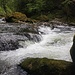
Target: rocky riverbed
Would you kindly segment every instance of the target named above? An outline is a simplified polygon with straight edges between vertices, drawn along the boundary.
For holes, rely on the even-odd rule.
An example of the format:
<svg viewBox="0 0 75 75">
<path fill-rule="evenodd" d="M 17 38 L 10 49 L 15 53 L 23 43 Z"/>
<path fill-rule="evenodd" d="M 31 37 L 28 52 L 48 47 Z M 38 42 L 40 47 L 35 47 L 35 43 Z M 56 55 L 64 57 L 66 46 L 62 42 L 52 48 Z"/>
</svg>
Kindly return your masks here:
<svg viewBox="0 0 75 75">
<path fill-rule="evenodd" d="M 41 38 L 39 37 L 41 37 L 38 33 L 38 27 L 34 28 L 32 24 L 28 24 L 26 23 L 22 24 L 18 23 L 19 24 L 15 23 L 4 23 L 0 24 L 0 51 L 9 50 L 14 50 L 19 48 L 23 46 L 19 45 L 19 41 L 23 41 L 30 40 L 37 42 L 41 40 Z"/>
<path fill-rule="evenodd" d="M 38 61 L 39 60 L 39 62 L 41 62 L 41 65 L 40 66 L 42 65 L 42 61 L 41 61 L 42 59 L 32 59 L 33 60 L 33 62 L 28 59 L 27 60 L 28 56 L 30 58 L 44 58 L 44 57 L 48 59 L 51 63 L 54 62 L 53 64 L 55 69 L 49 69 L 56 73 L 60 75 L 64 74 L 63 73 L 59 74 L 59 72 L 62 72 L 58 70 L 59 66 L 56 66 L 55 64 L 56 63 L 57 65 L 59 61 L 59 64 L 61 64 L 60 68 L 63 70 L 62 67 L 63 66 L 65 65 L 65 67 L 68 67 L 70 63 L 71 65 L 72 63 L 72 62 L 70 54 L 70 49 L 72 45 L 72 41 L 75 31 L 75 27 L 73 26 L 63 25 L 64 23 L 59 25 L 55 23 L 54 24 L 50 22 L 41 22 L 39 23 L 32 23 L 34 24 L 26 23 L 0 23 L 0 75 L 27 75 L 27 73 L 25 69 L 24 69 L 20 67 L 24 67 L 23 66 L 19 67 L 21 66 L 17 66 L 24 60 L 24 62 L 29 60 L 31 65 L 36 66 L 32 64 L 31 63 L 31 62 L 33 63 L 35 61 L 38 65 L 37 64 L 37 67 L 40 63 L 37 63 Z M 41 66 L 38 70 L 37 69 L 38 73 L 37 74 L 46 75 L 45 69 L 44 70 L 43 69 L 43 68 Z M 46 67 L 50 74 L 56 75 L 54 73 L 50 73 L 50 71 L 48 69 L 50 67 Z M 44 59 L 43 62 L 47 60 L 45 59 Z M 39 70 L 41 72 L 39 74 Z M 53 65 L 52 64 L 50 64 L 51 66 Z M 65 64 L 63 63 L 64 61 L 65 63 Z M 43 72 L 45 73 L 41 74 Z M 54 60 L 49 60 L 52 59 Z M 57 61 L 53 61 L 56 60 L 57 60 Z M 58 60 L 63 60 L 61 61 Z M 33 75 L 35 74 L 30 74 Z M 39 69 L 42 68 L 40 69 L 42 70 L 40 70 Z M 72 74 L 71 72 L 70 74 Z"/>
</svg>

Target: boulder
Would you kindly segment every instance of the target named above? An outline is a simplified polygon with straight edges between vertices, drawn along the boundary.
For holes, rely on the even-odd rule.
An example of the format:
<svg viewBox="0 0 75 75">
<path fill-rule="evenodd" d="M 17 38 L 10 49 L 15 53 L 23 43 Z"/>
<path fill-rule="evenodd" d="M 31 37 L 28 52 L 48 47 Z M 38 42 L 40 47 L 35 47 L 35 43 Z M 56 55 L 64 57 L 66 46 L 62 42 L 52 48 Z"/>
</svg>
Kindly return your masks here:
<svg viewBox="0 0 75 75">
<path fill-rule="evenodd" d="M 28 58 L 24 60 L 19 66 L 21 66 L 21 68 L 22 68 L 26 71 L 27 71 L 29 75 L 71 75 L 75 75 L 75 73 L 73 74 L 74 70 L 75 71 L 73 66 L 71 62 L 69 62 L 61 60 L 57 60 L 44 58 Z"/>
<path fill-rule="evenodd" d="M 71 57 L 74 64 L 75 64 L 75 36 L 74 34 L 73 40 L 73 44 L 70 50 Z"/>
<path fill-rule="evenodd" d="M 6 22 L 25 22 L 27 20 L 27 16 L 24 14 L 19 12 L 15 12 L 10 15 L 6 16 L 5 20 L 6 18 Z"/>
<path fill-rule="evenodd" d="M 6 40 L 0 40 L 0 51 L 5 51 L 18 49 L 19 47 L 23 47 L 19 45 L 18 41 L 11 40 L 7 41 L 8 40 L 4 41 Z"/>
</svg>

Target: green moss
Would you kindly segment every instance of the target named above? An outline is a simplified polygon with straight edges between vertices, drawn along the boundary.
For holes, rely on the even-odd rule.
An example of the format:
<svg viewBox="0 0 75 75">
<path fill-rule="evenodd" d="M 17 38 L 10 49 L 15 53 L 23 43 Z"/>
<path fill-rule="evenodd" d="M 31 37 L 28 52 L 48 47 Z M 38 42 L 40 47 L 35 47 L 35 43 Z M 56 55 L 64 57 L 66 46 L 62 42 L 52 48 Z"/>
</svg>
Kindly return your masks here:
<svg viewBox="0 0 75 75">
<path fill-rule="evenodd" d="M 49 19 L 48 16 L 44 15 L 41 15 L 37 17 L 37 20 L 46 22 L 50 20 Z"/>
<path fill-rule="evenodd" d="M 21 21 L 25 22 L 27 20 L 27 16 L 26 15 L 19 12 L 15 12 L 7 16 L 6 17 L 6 21 L 9 22 L 20 22 Z"/>
<path fill-rule="evenodd" d="M 28 58 L 24 60 L 20 65 L 21 67 L 29 73 L 31 74 L 29 75 L 75 75 L 73 74 L 72 74 L 74 69 L 74 68 L 71 62 L 64 61 L 60 60 L 56 60 L 44 58 Z"/>
</svg>

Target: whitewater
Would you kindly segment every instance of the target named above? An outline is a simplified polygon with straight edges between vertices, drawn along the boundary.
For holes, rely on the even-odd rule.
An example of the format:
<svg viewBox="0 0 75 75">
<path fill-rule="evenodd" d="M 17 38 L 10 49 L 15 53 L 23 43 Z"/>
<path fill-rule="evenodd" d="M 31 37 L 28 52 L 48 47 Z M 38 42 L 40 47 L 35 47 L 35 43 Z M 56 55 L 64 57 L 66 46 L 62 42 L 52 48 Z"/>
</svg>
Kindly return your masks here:
<svg viewBox="0 0 75 75">
<path fill-rule="evenodd" d="M 20 43 L 23 47 L 24 48 L 20 48 L 12 51 L 11 50 L 7 51 L 0 51 L 0 60 L 5 61 L 9 64 L 11 65 L 15 65 L 20 63 L 24 59 L 32 57 L 33 58 L 45 58 L 43 57 L 51 59 L 63 60 L 68 61 L 72 61 L 71 58 L 70 53 L 70 49 L 72 45 L 73 42 L 72 42 L 75 31 L 75 28 L 74 27 L 64 26 L 56 26 L 58 27 L 53 29 L 53 31 L 50 27 L 46 26 L 42 26 L 44 25 L 40 26 L 39 25 L 39 30 L 38 30 L 41 37 L 41 41 L 40 42 L 28 41 L 30 40 L 24 41 L 19 41 L 19 45 Z"/>
</svg>

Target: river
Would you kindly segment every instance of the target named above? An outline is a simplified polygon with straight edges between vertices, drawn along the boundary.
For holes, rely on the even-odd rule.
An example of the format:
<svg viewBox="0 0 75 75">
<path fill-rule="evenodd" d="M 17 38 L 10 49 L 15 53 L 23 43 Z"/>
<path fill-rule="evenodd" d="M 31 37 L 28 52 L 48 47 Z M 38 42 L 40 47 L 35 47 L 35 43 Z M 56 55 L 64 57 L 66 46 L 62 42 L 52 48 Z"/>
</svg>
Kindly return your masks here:
<svg viewBox="0 0 75 75">
<path fill-rule="evenodd" d="M 21 69 L 22 68 L 15 66 L 17 65 L 24 59 L 28 58 L 29 57 L 37 58 L 41 58 L 45 57 L 51 59 L 63 60 L 72 62 L 70 54 L 70 49 L 72 45 L 73 42 L 72 42 L 75 31 L 75 28 L 72 26 L 66 26 L 60 25 L 62 26 L 58 25 L 53 29 L 50 28 L 50 27 L 42 25 L 38 27 L 38 30 L 39 36 L 36 36 L 40 39 L 37 43 L 36 39 L 38 38 L 32 38 L 36 40 L 34 41 L 35 40 L 30 40 L 25 37 L 27 36 L 21 35 L 23 36 L 19 35 L 14 35 L 13 33 L 17 32 L 15 31 L 17 27 L 12 24 L 4 24 L 0 24 L 1 25 L 0 28 L 1 29 L 3 29 L 0 32 L 1 39 L 3 40 L 8 38 L 9 41 L 11 39 L 16 40 L 17 38 L 22 40 L 19 40 L 19 45 L 23 46 L 11 51 L 11 48 L 9 48 L 10 50 L 8 50 L 0 51 L 0 68 L 1 72 L 0 70 L 0 75 L 26 75 L 27 73 Z M 24 25 L 23 25 L 19 27 L 24 27 Z M 31 33 L 31 37 L 33 37 L 32 35 Z M 36 37 L 35 35 L 34 37 Z M 7 47 L 6 49 L 8 49 Z"/>
</svg>

